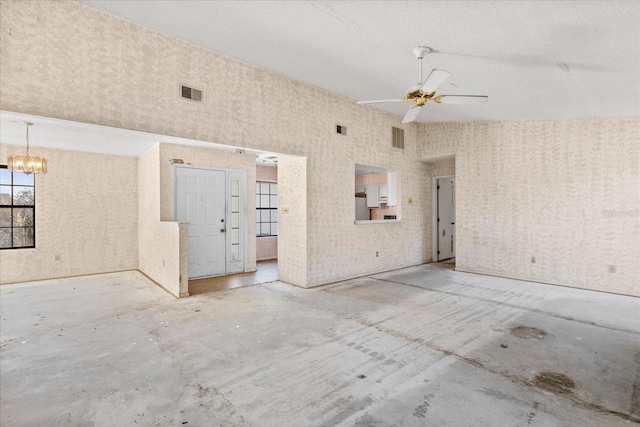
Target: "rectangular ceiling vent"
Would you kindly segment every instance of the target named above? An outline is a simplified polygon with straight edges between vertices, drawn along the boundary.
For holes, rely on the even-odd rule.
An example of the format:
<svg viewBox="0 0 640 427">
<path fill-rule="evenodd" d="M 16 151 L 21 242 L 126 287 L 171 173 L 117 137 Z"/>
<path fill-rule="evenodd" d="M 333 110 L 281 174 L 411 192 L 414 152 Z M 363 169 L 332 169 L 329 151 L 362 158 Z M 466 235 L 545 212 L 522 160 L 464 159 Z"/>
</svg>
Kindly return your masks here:
<svg viewBox="0 0 640 427">
<path fill-rule="evenodd" d="M 193 100 L 191 101 L 201 102 L 202 100 L 202 91 L 197 89 L 192 88 L 187 86 L 181 85 L 181 97 L 184 99 Z"/>
<path fill-rule="evenodd" d="M 402 149 L 404 149 L 404 130 L 400 128 L 392 127 L 392 147 Z"/>
</svg>

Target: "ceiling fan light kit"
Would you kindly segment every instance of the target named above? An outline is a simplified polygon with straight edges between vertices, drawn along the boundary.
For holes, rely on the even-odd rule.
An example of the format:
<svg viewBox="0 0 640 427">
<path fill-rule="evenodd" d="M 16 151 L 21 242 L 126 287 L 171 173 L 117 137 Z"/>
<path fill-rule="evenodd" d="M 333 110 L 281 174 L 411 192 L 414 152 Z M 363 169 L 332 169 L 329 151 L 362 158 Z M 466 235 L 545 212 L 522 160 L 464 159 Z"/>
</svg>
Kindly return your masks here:
<svg viewBox="0 0 640 427">
<path fill-rule="evenodd" d="M 358 101 L 359 104 L 387 103 L 413 101 L 414 103 L 404 117 L 402 123 L 409 123 L 416 120 L 420 110 L 428 101 L 432 101 L 437 104 L 474 105 L 478 105 L 487 102 L 488 96 L 472 95 L 435 95 L 437 88 L 450 76 L 449 72 L 439 69 L 432 70 L 428 77 L 423 81 L 422 59 L 433 49 L 423 46 L 419 46 L 412 49 L 413 53 L 419 61 L 419 81 L 418 85 L 410 87 L 405 97 L 400 99 L 390 99 L 366 101 Z"/>
</svg>

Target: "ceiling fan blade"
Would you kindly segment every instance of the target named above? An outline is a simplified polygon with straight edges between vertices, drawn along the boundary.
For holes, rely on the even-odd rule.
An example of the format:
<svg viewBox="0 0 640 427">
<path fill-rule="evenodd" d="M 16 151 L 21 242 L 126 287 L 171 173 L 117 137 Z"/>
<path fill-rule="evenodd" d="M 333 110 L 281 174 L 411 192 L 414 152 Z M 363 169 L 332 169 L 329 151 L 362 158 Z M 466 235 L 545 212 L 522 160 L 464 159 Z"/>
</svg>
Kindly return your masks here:
<svg viewBox="0 0 640 427">
<path fill-rule="evenodd" d="M 470 105 L 479 105 L 484 103 L 488 101 L 488 96 L 464 95 L 442 95 L 436 98 L 438 98 L 437 102 L 444 104 Z"/>
<path fill-rule="evenodd" d="M 408 110 L 402 121 L 402 123 L 409 123 L 415 121 L 422 107 L 417 105 Z"/>
<path fill-rule="evenodd" d="M 425 81 L 421 89 L 422 91 L 427 93 L 431 92 L 435 92 L 438 87 L 450 76 L 450 73 L 444 70 L 434 69 L 429 75 Z"/>
<path fill-rule="evenodd" d="M 382 103 L 401 102 L 404 100 L 402 99 L 387 99 L 383 100 L 378 100 L 362 101 L 358 101 L 357 104 L 365 104 Z"/>
</svg>

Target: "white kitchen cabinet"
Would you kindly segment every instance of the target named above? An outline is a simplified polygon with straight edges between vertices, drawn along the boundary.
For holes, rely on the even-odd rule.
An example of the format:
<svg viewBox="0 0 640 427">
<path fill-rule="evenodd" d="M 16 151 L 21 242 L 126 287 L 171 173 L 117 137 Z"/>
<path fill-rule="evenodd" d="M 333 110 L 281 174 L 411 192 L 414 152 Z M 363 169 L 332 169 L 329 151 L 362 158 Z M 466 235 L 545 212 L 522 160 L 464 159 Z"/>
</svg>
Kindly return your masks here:
<svg viewBox="0 0 640 427">
<path fill-rule="evenodd" d="M 383 203 L 387 204 L 388 193 L 387 184 L 380 184 L 378 185 L 379 195 L 379 203 Z"/>
<path fill-rule="evenodd" d="M 370 208 L 378 208 L 379 206 L 379 186 L 377 185 L 367 185 L 366 188 L 366 195 L 367 207 Z"/>
<path fill-rule="evenodd" d="M 387 206 L 397 206 L 397 172 L 387 172 Z"/>
</svg>

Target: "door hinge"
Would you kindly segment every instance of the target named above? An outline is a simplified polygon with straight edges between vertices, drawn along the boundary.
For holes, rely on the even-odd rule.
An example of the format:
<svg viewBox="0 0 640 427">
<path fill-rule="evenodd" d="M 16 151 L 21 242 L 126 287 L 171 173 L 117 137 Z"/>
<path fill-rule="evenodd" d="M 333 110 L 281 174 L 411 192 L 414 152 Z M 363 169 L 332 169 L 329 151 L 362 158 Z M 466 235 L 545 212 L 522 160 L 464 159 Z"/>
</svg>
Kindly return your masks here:
<svg viewBox="0 0 640 427">
<path fill-rule="evenodd" d="M 437 187 L 438 191 L 440 188 L 439 184 Z"/>
<path fill-rule="evenodd" d="M 438 256 L 440 253 L 439 249 L 437 252 Z"/>
<path fill-rule="evenodd" d="M 440 222 L 440 218 L 439 219 L 438 217 L 437 222 Z"/>
</svg>

